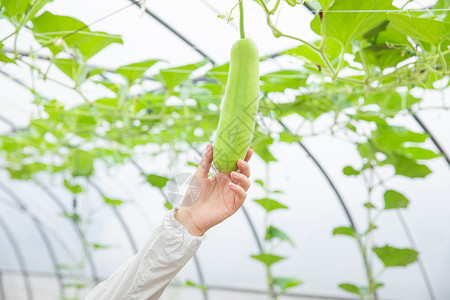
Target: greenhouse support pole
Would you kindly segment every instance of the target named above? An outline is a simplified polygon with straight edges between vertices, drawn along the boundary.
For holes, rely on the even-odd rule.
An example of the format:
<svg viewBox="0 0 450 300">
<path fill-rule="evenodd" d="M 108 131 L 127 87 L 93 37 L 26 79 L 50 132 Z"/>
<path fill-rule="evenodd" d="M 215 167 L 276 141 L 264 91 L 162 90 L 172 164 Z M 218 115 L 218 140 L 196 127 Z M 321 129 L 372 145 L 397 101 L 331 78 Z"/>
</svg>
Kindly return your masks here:
<svg viewBox="0 0 450 300">
<path fill-rule="evenodd" d="M 134 253 L 134 254 L 138 252 L 138 250 L 139 250 L 135 241 L 128 226 L 119 211 L 115 206 L 111 205 L 111 207 L 112 211 L 122 228 L 125 234 Z M 89 180 L 89 183 L 101 196 L 106 195 L 102 189 L 95 183 Z"/>
<path fill-rule="evenodd" d="M 411 115 L 419 125 L 424 131 L 426 133 L 427 133 L 431 140 L 434 144 L 436 147 L 444 157 L 449 167 L 450 167 L 450 158 L 449 156 L 441 145 L 437 140 L 435 136 L 433 135 L 429 129 L 424 123 L 419 116 L 410 109 L 408 109 L 408 110 Z"/>
<path fill-rule="evenodd" d="M 6 297 L 4 291 L 3 276 L 1 270 L 0 271 L 0 300 L 6 300 Z"/>
<path fill-rule="evenodd" d="M 50 242 L 49 238 L 46 233 L 43 225 L 36 216 L 29 211 L 22 200 L 14 193 L 0 182 L 0 188 L 14 200 L 22 211 L 27 212 L 29 216 L 41 237 L 42 241 L 43 241 L 53 265 L 54 273 L 59 287 L 59 291 L 62 298 L 65 296 L 65 291 L 63 281 L 63 277 L 60 271 L 56 266 L 60 264 L 57 257 L 53 247 Z"/>
<path fill-rule="evenodd" d="M 33 300 L 33 296 L 32 292 L 30 279 L 25 261 L 23 254 L 14 236 L 6 223 L 0 215 L 0 226 L 3 230 L 12 248 L 17 259 L 21 274 L 24 281 L 26 295 L 28 300 Z M 3 293 L 3 287 L 2 289 L 2 295 Z"/>
<path fill-rule="evenodd" d="M 145 13 L 150 16 L 175 35 L 179 38 L 185 43 L 190 46 L 190 47 L 204 58 L 208 59 L 212 64 L 215 64 L 215 60 L 213 59 L 200 49 L 196 46 L 184 36 L 180 33 L 174 28 L 164 21 L 159 17 L 155 14 L 150 11 L 149 9 L 145 8 Z M 132 0 L 127 0 L 134 4 L 138 7 L 140 7 L 140 2 L 142 1 Z"/>
<path fill-rule="evenodd" d="M 88 247 L 88 242 L 85 237 L 78 223 L 73 219 L 71 219 L 74 228 L 79 238 L 85 253 L 91 273 L 95 283 L 97 283 L 101 280 L 99 280 L 98 272 L 93 260 L 91 252 Z M 48 187 L 42 185 L 38 185 L 60 209 L 65 215 L 70 213 L 65 209 L 63 205 L 57 196 L 50 191 Z"/>
<path fill-rule="evenodd" d="M 302 142 L 298 141 L 297 143 L 306 153 L 317 167 L 323 175 L 332 189 L 336 196 L 339 201 L 340 204 L 343 209 L 346 216 L 352 228 L 357 232 L 356 226 L 354 221 L 346 204 L 336 186 L 322 166 L 309 150 Z M 292 133 L 288 127 L 280 120 L 278 120 L 278 123 L 286 130 L 292 134 Z"/>
</svg>

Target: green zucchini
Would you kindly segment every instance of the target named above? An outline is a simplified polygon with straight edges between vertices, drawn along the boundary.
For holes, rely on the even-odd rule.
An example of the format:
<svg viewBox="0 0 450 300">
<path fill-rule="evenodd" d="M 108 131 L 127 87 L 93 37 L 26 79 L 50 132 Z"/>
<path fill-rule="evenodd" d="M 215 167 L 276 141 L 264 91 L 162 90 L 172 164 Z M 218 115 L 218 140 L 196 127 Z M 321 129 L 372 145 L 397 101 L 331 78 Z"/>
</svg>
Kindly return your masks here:
<svg viewBox="0 0 450 300">
<path fill-rule="evenodd" d="M 214 167 L 220 172 L 225 174 L 229 174 L 237 169 L 237 163 L 238 159 L 244 159 L 250 145 L 254 130 L 259 101 L 259 59 L 258 48 L 253 40 L 247 38 L 236 41 L 232 46 L 228 78 L 224 96 L 220 108 L 220 117 L 214 143 L 213 156 Z"/>
</svg>

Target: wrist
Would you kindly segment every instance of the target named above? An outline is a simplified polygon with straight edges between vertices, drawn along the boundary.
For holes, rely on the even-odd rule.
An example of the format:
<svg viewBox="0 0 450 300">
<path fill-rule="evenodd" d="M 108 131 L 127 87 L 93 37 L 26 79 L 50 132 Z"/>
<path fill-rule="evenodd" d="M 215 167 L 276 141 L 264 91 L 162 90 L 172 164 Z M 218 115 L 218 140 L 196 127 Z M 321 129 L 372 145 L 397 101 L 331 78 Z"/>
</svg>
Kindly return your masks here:
<svg viewBox="0 0 450 300">
<path fill-rule="evenodd" d="M 190 208 L 186 207 L 180 207 L 176 212 L 174 215 L 174 218 L 189 231 L 190 234 L 194 236 L 202 236 L 206 231 L 207 230 L 203 230 L 196 225 L 195 219 Z"/>
</svg>

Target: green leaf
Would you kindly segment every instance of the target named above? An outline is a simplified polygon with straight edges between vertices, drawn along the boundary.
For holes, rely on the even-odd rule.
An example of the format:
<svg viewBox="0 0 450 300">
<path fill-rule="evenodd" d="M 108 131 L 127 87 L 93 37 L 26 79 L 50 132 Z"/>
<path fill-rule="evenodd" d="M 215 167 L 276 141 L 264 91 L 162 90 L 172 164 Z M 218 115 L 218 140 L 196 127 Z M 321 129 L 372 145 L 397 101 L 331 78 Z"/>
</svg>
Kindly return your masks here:
<svg viewBox="0 0 450 300">
<path fill-rule="evenodd" d="M 282 294 L 287 290 L 289 289 L 300 285 L 304 283 L 303 282 L 297 278 L 278 277 L 274 277 L 273 279 L 273 283 L 274 285 L 279 287 L 280 289 L 280 293 Z"/>
<path fill-rule="evenodd" d="M 186 286 L 191 287 L 197 288 L 203 291 L 206 291 L 206 286 L 199 284 L 192 282 L 194 281 L 187 280 L 185 283 Z"/>
<path fill-rule="evenodd" d="M 425 160 L 432 159 L 442 156 L 429 149 L 425 149 L 420 147 L 407 147 L 404 152 L 405 156 L 408 158 L 416 160 Z"/>
<path fill-rule="evenodd" d="M 105 203 L 109 205 L 115 206 L 119 206 L 123 204 L 124 201 L 123 200 L 113 199 L 110 198 L 105 196 L 106 195 L 102 195 L 103 198 Z"/>
<path fill-rule="evenodd" d="M 436 9 L 446 9 L 450 8 L 450 0 L 438 0 L 434 6 L 433 8 Z"/>
<path fill-rule="evenodd" d="M 168 210 L 172 210 L 173 208 L 173 204 L 171 202 L 167 201 L 166 201 L 164 205 Z"/>
<path fill-rule="evenodd" d="M 395 248 L 387 245 L 383 247 L 374 247 L 373 250 L 383 263 L 385 267 L 399 267 L 406 266 L 417 261 L 418 253 L 417 251 L 410 249 L 403 249 Z"/>
<path fill-rule="evenodd" d="M 342 12 L 335 12 L 327 14 L 323 14 L 323 18 L 329 26 L 327 26 L 326 31 L 327 37 L 332 37 L 338 39 L 347 49 L 347 47 L 351 41 L 359 38 L 372 29 L 376 27 L 381 23 L 386 20 L 386 13 L 382 12 L 362 12 L 354 13 L 350 18 L 348 13 Z M 345 1 L 336 1 L 328 10 L 337 10 L 341 11 L 352 10 L 394 10 L 397 8 L 392 5 L 392 0 L 386 0 L 363 1 L 357 0 L 347 0 Z M 318 34 L 321 35 L 319 14 L 314 19 L 311 24 L 312 29 Z"/>
<path fill-rule="evenodd" d="M 25 23 L 33 18 L 46 4 L 53 1 L 54 0 L 38 0 L 34 1 L 31 2 L 34 2 L 32 6 L 28 11 L 23 21 L 22 19 L 22 24 L 26 24 Z"/>
<path fill-rule="evenodd" d="M 372 203 L 369 202 L 367 202 L 363 204 L 363 206 L 369 209 L 376 209 L 376 205 L 375 207 Z"/>
<path fill-rule="evenodd" d="M 266 231 L 265 238 L 265 240 L 271 240 L 275 238 L 277 238 L 282 241 L 286 241 L 290 243 L 291 245 L 295 247 L 295 245 L 288 235 L 286 233 L 279 229 L 273 226 L 269 226 Z"/>
<path fill-rule="evenodd" d="M 70 157 L 69 158 L 71 163 L 72 175 L 73 176 L 75 177 L 80 176 L 88 176 L 93 174 L 94 168 L 94 163 L 95 157 L 93 153 L 85 151 L 78 149 L 73 149 Z"/>
<path fill-rule="evenodd" d="M 432 171 L 425 165 L 419 164 L 414 160 L 398 154 L 391 154 L 381 165 L 388 164 L 392 164 L 395 169 L 395 174 L 404 176 L 412 178 L 423 178 L 432 173 Z"/>
<path fill-rule="evenodd" d="M 216 66 L 210 69 L 206 74 L 207 77 L 217 80 L 220 84 L 224 92 L 227 83 L 229 68 L 229 62 L 228 62 L 222 65 Z"/>
<path fill-rule="evenodd" d="M 259 184 L 261 187 L 264 187 L 264 182 L 262 180 L 258 179 L 254 181 L 256 182 L 255 183 Z"/>
<path fill-rule="evenodd" d="M 349 227 L 336 227 L 333 231 L 333 235 L 346 235 L 352 237 L 356 237 L 356 234 L 353 228 Z"/>
<path fill-rule="evenodd" d="M 374 45 L 367 47 L 363 49 L 365 58 L 368 63 L 376 66 L 383 70 L 384 68 L 394 67 L 401 62 L 411 57 L 411 53 L 405 49 L 400 49 L 388 47 L 385 43 L 380 45 Z M 361 54 L 359 51 L 356 56 L 355 61 L 361 62 Z"/>
<path fill-rule="evenodd" d="M 153 186 L 158 187 L 156 188 L 162 189 L 167 183 L 170 179 L 169 178 L 153 174 L 147 176 L 147 182 L 148 182 Z"/>
<path fill-rule="evenodd" d="M 263 75 L 260 79 L 261 83 L 261 90 L 267 92 L 283 92 L 287 89 L 297 89 L 305 85 L 308 75 L 303 72 L 295 70 L 284 70 L 280 71 L 274 72 Z"/>
<path fill-rule="evenodd" d="M 281 209 L 286 209 L 288 208 L 286 205 L 282 204 L 276 200 L 267 198 L 261 198 L 263 199 L 259 199 L 253 200 L 257 203 L 263 207 L 268 213 L 274 210 Z"/>
<path fill-rule="evenodd" d="M 35 38 L 41 45 L 49 48 L 52 52 L 55 55 L 65 50 L 64 45 L 65 44 L 70 48 L 78 50 L 86 60 L 90 58 L 109 45 L 113 43 L 123 43 L 119 35 L 112 35 L 102 32 L 91 32 L 89 28 L 82 22 L 74 18 L 66 16 L 55 15 L 47 11 L 42 14 L 38 17 L 32 20 L 33 24 L 33 28 L 32 28 Z"/>
<path fill-rule="evenodd" d="M 73 80 L 76 85 L 77 86 L 81 85 L 84 81 L 90 77 L 101 73 L 104 70 L 87 67 L 83 64 L 81 65 L 74 59 L 55 59 L 54 64 L 64 73 Z"/>
<path fill-rule="evenodd" d="M 262 254 L 255 255 L 251 255 L 252 258 L 261 262 L 267 266 L 268 267 L 286 258 L 284 257 L 272 254 L 266 253 L 260 253 Z"/>
<path fill-rule="evenodd" d="M 344 166 L 343 172 L 345 175 L 350 176 L 359 175 L 360 173 L 361 172 L 354 169 L 354 168 L 350 166 L 346 166 L 345 168 Z"/>
<path fill-rule="evenodd" d="M 205 65 L 208 61 L 203 61 L 198 63 L 190 64 L 178 67 L 160 70 L 159 76 L 155 77 L 165 84 L 169 90 L 173 90 L 177 86 L 189 78 L 192 72 L 201 67 Z"/>
<path fill-rule="evenodd" d="M 274 157 L 270 151 L 269 146 L 273 144 L 273 140 L 274 141 L 272 137 L 259 131 L 260 130 L 254 130 L 253 137 L 251 144 L 251 148 L 254 150 L 257 155 L 267 163 L 272 161 L 276 161 L 275 157 Z"/>
<path fill-rule="evenodd" d="M 353 284 L 349 283 L 341 283 L 343 284 L 339 284 L 338 287 L 350 293 L 357 294 L 357 295 L 361 295 L 359 287 Z"/>
<path fill-rule="evenodd" d="M 73 194 L 77 194 L 82 192 L 83 191 L 80 185 L 76 184 L 76 185 L 71 184 L 66 178 L 64 181 L 64 186 Z"/>
<path fill-rule="evenodd" d="M 9 15 L 16 18 L 19 15 L 24 15 L 29 5 L 31 0 L 0 0 L 0 5 L 2 6 L 8 11 Z"/>
<path fill-rule="evenodd" d="M 407 208 L 409 203 L 409 200 L 402 194 L 394 190 L 387 190 L 384 194 L 384 199 L 385 205 L 384 209 L 390 209 Z"/>
<path fill-rule="evenodd" d="M 149 59 L 151 60 L 147 60 L 130 64 L 117 68 L 116 72 L 120 74 L 126 78 L 130 84 L 137 80 L 139 78 L 143 76 L 145 72 L 155 64 L 161 61 L 162 60 L 154 59 Z"/>
<path fill-rule="evenodd" d="M 15 61 L 7 56 L 2 49 L 4 45 L 1 42 L 0 44 L 0 61 L 6 63 L 12 63 L 16 64 Z"/>
<path fill-rule="evenodd" d="M 437 46 L 441 43 L 440 42 L 450 37 L 450 23 L 440 21 L 429 18 L 421 18 L 398 14 L 390 14 L 389 18 L 391 22 L 390 26 L 397 30 L 405 35 L 412 37 L 431 44 Z"/>
<path fill-rule="evenodd" d="M 302 137 L 291 133 L 290 131 L 286 130 L 282 132 L 281 132 L 279 136 L 280 136 L 280 141 L 283 142 L 290 143 L 288 144 L 296 143 L 301 141 Z"/>
</svg>

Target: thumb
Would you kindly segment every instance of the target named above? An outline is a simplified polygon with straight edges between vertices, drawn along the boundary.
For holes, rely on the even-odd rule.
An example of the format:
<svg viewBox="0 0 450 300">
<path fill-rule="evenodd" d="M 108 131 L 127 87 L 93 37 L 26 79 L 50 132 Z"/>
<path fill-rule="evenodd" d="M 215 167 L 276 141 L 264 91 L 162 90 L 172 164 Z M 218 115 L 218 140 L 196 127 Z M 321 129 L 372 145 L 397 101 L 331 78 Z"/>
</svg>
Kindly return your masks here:
<svg viewBox="0 0 450 300">
<path fill-rule="evenodd" d="M 208 144 L 204 155 L 198 167 L 196 172 L 196 176 L 198 176 L 201 178 L 207 177 L 210 169 L 213 158 L 213 147 L 209 144 Z"/>
</svg>

